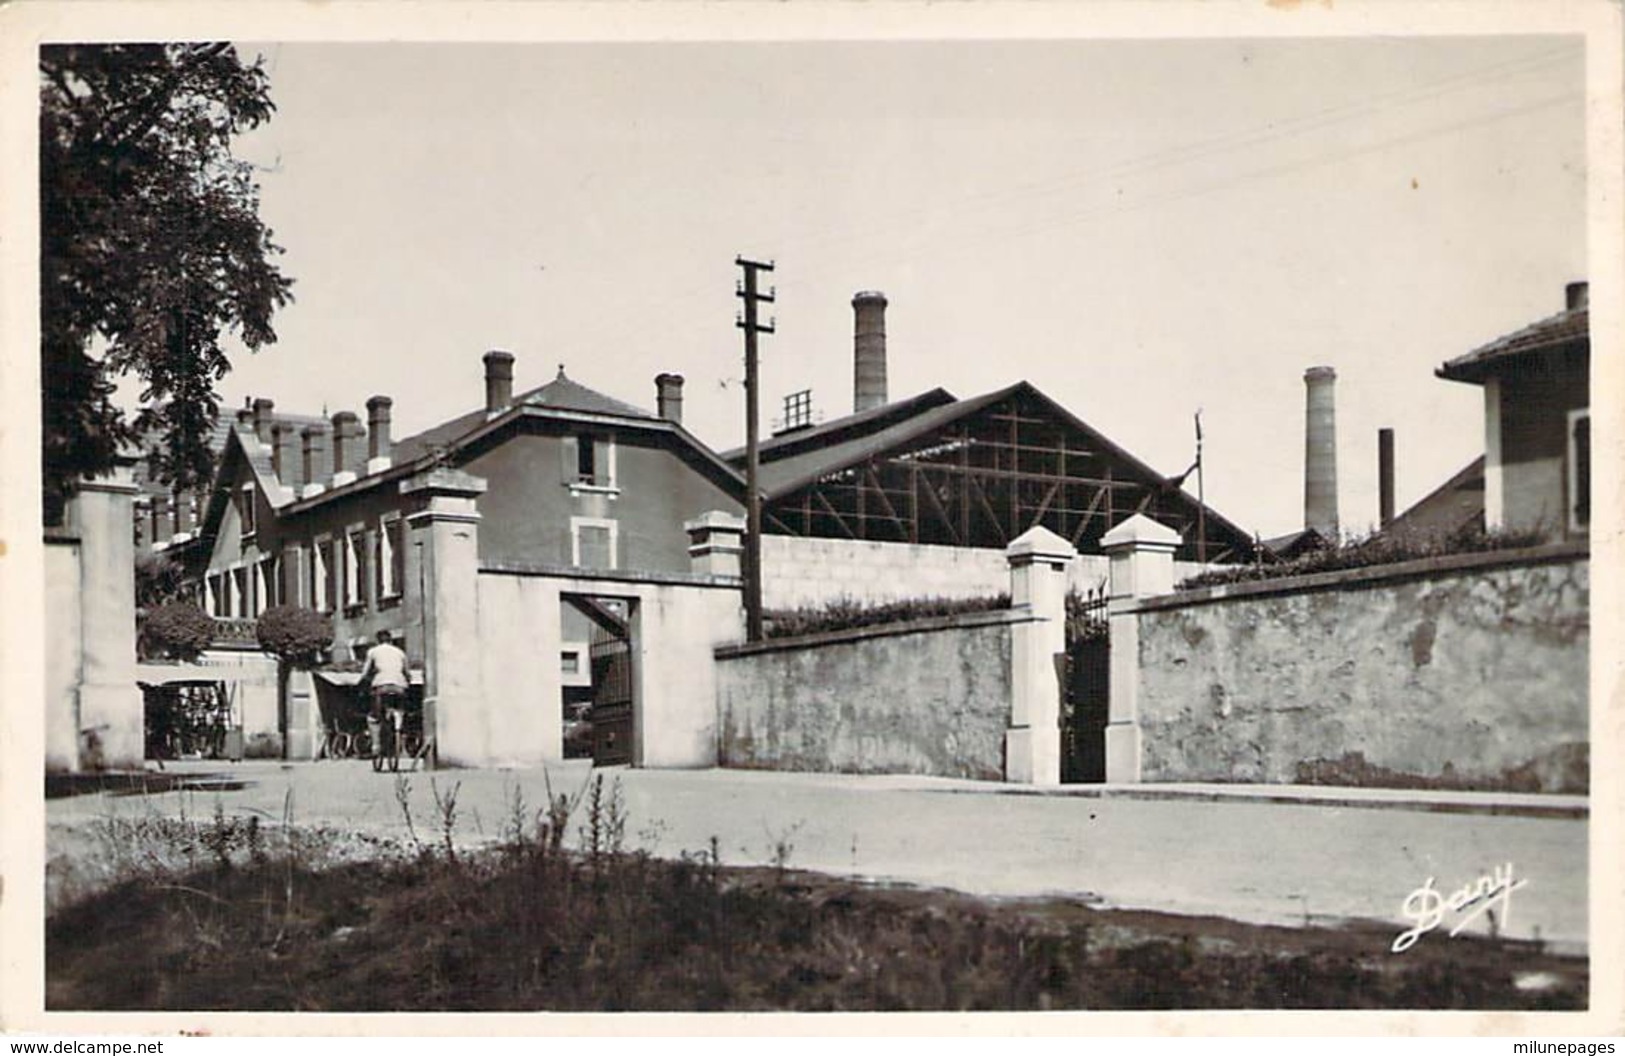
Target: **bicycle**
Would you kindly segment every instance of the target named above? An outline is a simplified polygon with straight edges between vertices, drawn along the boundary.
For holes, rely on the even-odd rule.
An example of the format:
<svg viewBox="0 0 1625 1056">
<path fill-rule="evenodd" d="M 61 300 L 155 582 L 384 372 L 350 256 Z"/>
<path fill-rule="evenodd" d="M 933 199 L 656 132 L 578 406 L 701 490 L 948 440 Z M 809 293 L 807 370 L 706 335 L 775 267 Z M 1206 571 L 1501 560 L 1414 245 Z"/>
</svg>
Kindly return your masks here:
<svg viewBox="0 0 1625 1056">
<path fill-rule="evenodd" d="M 372 767 L 375 772 L 381 772 L 387 768 L 390 772 L 398 772 L 404 737 L 403 725 L 404 713 L 402 708 L 395 706 L 384 706 L 378 725 L 377 750 L 372 753 Z"/>
</svg>

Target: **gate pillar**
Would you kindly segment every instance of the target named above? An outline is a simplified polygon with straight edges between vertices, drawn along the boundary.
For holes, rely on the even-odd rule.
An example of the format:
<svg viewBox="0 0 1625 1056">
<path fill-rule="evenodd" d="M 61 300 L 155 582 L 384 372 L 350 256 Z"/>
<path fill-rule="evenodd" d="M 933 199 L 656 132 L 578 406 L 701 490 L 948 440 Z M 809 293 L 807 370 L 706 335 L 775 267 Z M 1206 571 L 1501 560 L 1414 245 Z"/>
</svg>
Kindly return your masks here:
<svg viewBox="0 0 1625 1056">
<path fill-rule="evenodd" d="M 1013 540 L 1005 550 L 1010 571 L 1012 607 L 1027 606 L 1037 619 L 1011 625 L 1012 703 L 1005 739 L 1005 776 L 1006 782 L 1058 786 L 1061 778 L 1061 681 L 1055 657 L 1065 655 L 1067 568 L 1078 552 L 1067 540 L 1038 525 Z"/>
<path fill-rule="evenodd" d="M 424 729 L 435 737 L 437 761 L 479 766 L 489 760 L 494 742 L 492 727 L 495 718 L 482 690 L 480 640 L 478 622 L 478 514 L 475 502 L 486 486 L 485 480 L 457 470 L 435 468 L 404 482 L 402 493 L 419 499 L 420 508 L 408 517 L 415 543 L 422 545 L 422 605 L 424 629 Z"/>
<path fill-rule="evenodd" d="M 1141 732 L 1138 722 L 1139 655 L 1137 600 L 1173 591 L 1173 556 L 1181 541 L 1177 532 L 1145 516 L 1136 514 L 1102 536 L 1101 544 L 1110 560 L 1110 589 L 1109 614 L 1111 643 L 1109 685 L 1110 702 L 1106 741 L 1106 779 L 1108 783 L 1138 783 L 1141 778 Z"/>
</svg>

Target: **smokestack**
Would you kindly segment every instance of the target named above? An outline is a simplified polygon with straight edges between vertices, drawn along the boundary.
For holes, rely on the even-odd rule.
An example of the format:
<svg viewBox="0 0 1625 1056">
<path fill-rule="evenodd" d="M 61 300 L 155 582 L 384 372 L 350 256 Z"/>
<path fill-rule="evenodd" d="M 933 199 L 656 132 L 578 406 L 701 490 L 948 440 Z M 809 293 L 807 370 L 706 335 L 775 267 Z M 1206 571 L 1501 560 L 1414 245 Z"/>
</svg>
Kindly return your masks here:
<svg viewBox="0 0 1625 1056">
<path fill-rule="evenodd" d="M 1304 527 L 1319 531 L 1327 540 L 1336 540 L 1339 531 L 1336 454 L 1335 401 L 1335 370 L 1327 365 L 1308 368 L 1303 376 L 1306 384 L 1305 501 Z"/>
<path fill-rule="evenodd" d="M 859 412 L 884 405 L 888 402 L 885 321 L 885 311 L 888 301 L 883 293 L 876 291 L 861 291 L 853 296 L 854 320 L 854 411 Z"/>
<path fill-rule="evenodd" d="M 322 493 L 326 488 L 321 482 L 320 457 L 324 453 L 326 426 L 317 424 L 305 427 L 301 432 L 303 449 L 303 475 L 305 482 L 300 496 L 307 498 Z"/>
<path fill-rule="evenodd" d="M 496 414 L 507 408 L 512 401 L 512 386 L 514 357 L 509 351 L 493 350 L 486 353 L 483 358 L 485 370 L 486 404 L 487 414 Z"/>
<path fill-rule="evenodd" d="M 1587 308 L 1589 303 L 1588 281 L 1578 281 L 1567 284 L 1565 288 L 1565 305 L 1568 310 Z"/>
<path fill-rule="evenodd" d="M 370 474 L 389 468 L 392 458 L 391 421 L 392 401 L 388 396 L 374 395 L 366 403 L 368 414 L 369 456 L 365 470 Z"/>
<path fill-rule="evenodd" d="M 353 411 L 339 411 L 332 416 L 333 437 L 332 448 L 333 487 L 338 487 L 353 481 L 357 476 L 349 467 L 355 456 L 354 443 L 359 422 L 358 416 Z"/>
<path fill-rule="evenodd" d="M 1379 519 L 1380 527 L 1386 529 L 1394 519 L 1395 495 L 1394 431 L 1390 428 L 1380 428 L 1378 434 L 1379 460 Z"/>
<path fill-rule="evenodd" d="M 684 379 L 680 374 L 663 373 L 654 378 L 657 389 L 657 415 L 661 418 L 680 424 L 682 420 L 682 394 Z"/>
<path fill-rule="evenodd" d="M 268 445 L 272 442 L 272 430 L 274 402 L 267 398 L 255 398 L 252 405 L 253 423 L 256 436 L 260 443 Z"/>
</svg>

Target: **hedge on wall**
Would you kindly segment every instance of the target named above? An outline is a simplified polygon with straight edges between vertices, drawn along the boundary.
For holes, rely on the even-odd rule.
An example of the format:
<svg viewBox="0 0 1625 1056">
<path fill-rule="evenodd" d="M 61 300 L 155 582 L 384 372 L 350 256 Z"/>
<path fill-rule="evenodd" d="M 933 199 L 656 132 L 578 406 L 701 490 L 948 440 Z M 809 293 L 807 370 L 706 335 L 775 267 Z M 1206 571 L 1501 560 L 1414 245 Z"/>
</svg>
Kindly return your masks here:
<svg viewBox="0 0 1625 1056">
<path fill-rule="evenodd" d="M 333 629 L 329 617 L 310 609 L 298 606 L 281 605 L 267 609 L 256 621 L 256 637 L 262 649 L 293 667 L 309 667 L 319 662 L 324 651 L 332 645 Z"/>
</svg>

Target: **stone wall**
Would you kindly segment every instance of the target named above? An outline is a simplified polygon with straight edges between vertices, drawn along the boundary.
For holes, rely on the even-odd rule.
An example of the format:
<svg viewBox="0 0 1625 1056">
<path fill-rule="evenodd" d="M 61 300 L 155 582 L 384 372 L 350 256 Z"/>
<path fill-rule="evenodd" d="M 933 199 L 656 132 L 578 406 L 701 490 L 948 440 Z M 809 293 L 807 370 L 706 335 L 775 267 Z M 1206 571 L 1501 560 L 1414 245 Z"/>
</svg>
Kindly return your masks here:
<svg viewBox="0 0 1625 1056">
<path fill-rule="evenodd" d="M 845 597 L 872 603 L 931 597 L 958 598 L 996 595 L 1009 591 L 1009 568 L 1004 550 L 870 541 L 765 535 L 762 540 L 763 602 L 767 611 L 819 605 Z M 1083 555 L 1071 561 L 1068 571 L 1069 585 L 1080 590 L 1096 589 L 1107 579 L 1107 559 L 1101 556 Z"/>
<path fill-rule="evenodd" d="M 725 648 L 717 651 L 718 762 L 724 766 L 786 770 L 920 774 L 998 780 L 1004 778 L 1004 741 L 1012 712 L 1012 628 L 1033 618 L 1021 612 L 995 611 Z M 1008 589 L 1008 571 L 999 589 Z M 993 552 L 1003 566 L 1005 554 Z"/>
<path fill-rule="evenodd" d="M 1140 777 L 1144 781 L 1339 782 L 1583 791 L 1587 785 L 1589 569 L 1584 549 L 1568 544 L 1527 551 L 1470 555 L 1192 592 L 1138 602 Z"/>
</svg>

